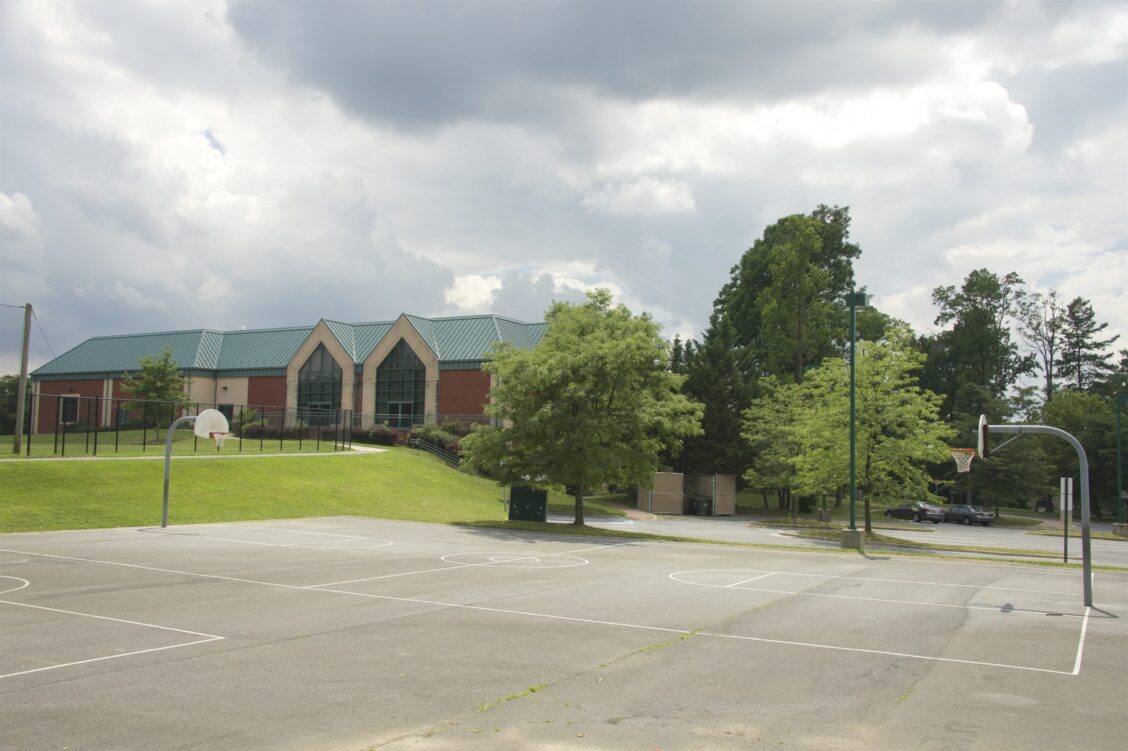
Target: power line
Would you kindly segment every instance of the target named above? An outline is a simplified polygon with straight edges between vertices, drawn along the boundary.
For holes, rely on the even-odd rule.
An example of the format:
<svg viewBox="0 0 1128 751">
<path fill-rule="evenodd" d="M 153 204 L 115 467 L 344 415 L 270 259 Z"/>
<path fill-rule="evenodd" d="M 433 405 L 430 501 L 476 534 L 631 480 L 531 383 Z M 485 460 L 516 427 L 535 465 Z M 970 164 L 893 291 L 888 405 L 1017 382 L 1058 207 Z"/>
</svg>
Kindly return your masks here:
<svg viewBox="0 0 1128 751">
<path fill-rule="evenodd" d="M 57 356 L 54 351 L 47 338 L 37 314 L 33 310 L 32 314 L 46 345 L 51 353 L 53 359 Z"/>
<path fill-rule="evenodd" d="M 0 303 L 0 307 L 14 308 L 23 310 L 26 306 L 24 305 L 16 305 Z"/>
</svg>

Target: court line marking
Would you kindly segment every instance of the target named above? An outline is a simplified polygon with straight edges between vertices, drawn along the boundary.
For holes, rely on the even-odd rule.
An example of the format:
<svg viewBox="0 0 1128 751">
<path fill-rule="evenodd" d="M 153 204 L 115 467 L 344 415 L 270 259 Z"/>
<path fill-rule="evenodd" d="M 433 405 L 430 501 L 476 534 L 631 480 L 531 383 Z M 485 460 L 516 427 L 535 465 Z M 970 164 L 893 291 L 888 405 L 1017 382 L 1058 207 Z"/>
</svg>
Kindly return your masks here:
<svg viewBox="0 0 1128 751">
<path fill-rule="evenodd" d="M 1086 637 L 1091 608 L 1087 606 L 1085 611 L 1085 615 L 1082 624 L 1078 647 L 1072 675 L 1079 675 L 1082 663 L 1083 649 Z"/>
<path fill-rule="evenodd" d="M 320 588 L 392 578 L 428 573 L 478 567 L 494 566 L 502 561 L 487 561 L 480 563 L 467 563 L 437 568 L 388 574 L 312 585 L 307 585 L 312 588 Z M 574 553 L 635 544 L 632 542 L 602 545 L 555 553 L 533 556 L 517 556 L 505 562 L 511 563 L 520 560 L 535 560 L 541 558 L 565 555 L 570 555 Z M 479 553 L 446 554 L 449 555 L 490 555 L 490 552 Z M 439 559 L 446 561 L 445 555 Z"/>
<path fill-rule="evenodd" d="M 0 680 L 17 676 L 91 663 L 190 646 L 225 639 L 225 637 L 172 627 L 124 619 L 13 601 L 0 600 L 0 604 L 9 605 L 115 622 L 203 637 L 199 639 L 188 642 L 74 661 L 4 674 L 0 674 Z"/>
<path fill-rule="evenodd" d="M 72 556 L 39 553 L 0 548 L 1 552 L 124 567 L 188 576 L 245 583 L 291 590 L 303 590 L 363 597 L 388 601 L 433 605 L 439 607 L 518 615 L 529 617 L 622 627 L 642 630 L 691 635 L 695 634 L 719 638 L 727 638 L 794 646 L 800 646 L 847 652 L 876 654 L 928 661 L 954 663 L 1074 676 L 1079 675 L 1081 665 L 1080 644 L 1073 671 L 1066 671 L 1001 663 L 995 663 L 911 654 L 868 649 L 707 632 L 692 631 L 674 628 L 625 623 L 551 614 L 512 610 L 438 601 L 354 592 L 346 590 L 328 589 L 323 586 L 298 586 L 219 575 L 190 572 Z M 1081 641 L 1082 645 L 1087 625 L 1087 617 L 1082 626 Z"/>
<path fill-rule="evenodd" d="M 914 606 L 999 612 L 1003 605 L 987 605 L 957 604 L 870 597 L 774 589 L 743 587 L 735 587 L 741 591 L 774 594 L 874 602 Z M 682 584 L 715 588 L 731 588 L 723 585 L 693 582 L 675 578 L 680 573 L 698 573 L 693 571 L 671 573 L 668 578 Z M 1031 615 L 1048 615 L 1047 611 L 1012 607 L 1008 612 Z M 1082 618 L 1084 614 L 1067 613 L 1061 612 L 1062 617 Z"/>
<path fill-rule="evenodd" d="M 943 662 L 1066 675 L 1078 675 L 1080 665 L 1075 665 L 1076 672 L 1009 664 L 930 656 L 879 650 L 728 634 L 671 628 L 533 612 L 401 597 L 318 588 L 317 591 L 403 602 L 539 618 L 680 634 L 734 639 L 766 643 L 817 648 L 838 651 L 883 655 L 938 662 Z"/>
<path fill-rule="evenodd" d="M 635 542 L 639 545 L 664 546 L 691 546 L 716 551 L 727 551 L 754 552 L 767 555 L 824 556 L 841 563 L 858 557 L 856 552 L 845 551 L 831 552 L 827 546 L 812 546 L 808 549 L 796 550 L 753 541 L 745 543 L 736 540 L 713 543 L 681 542 L 672 542 L 660 540 L 645 540 Z M 867 554 L 890 555 L 889 559 L 901 563 L 936 565 L 958 565 L 1030 570 L 1031 562 L 1024 559 L 1009 561 L 1000 558 L 978 559 L 969 559 L 956 556 L 945 556 L 933 558 L 902 556 L 897 550 L 869 549 Z M 1039 576 L 1075 577 L 1082 567 L 1076 566 L 1075 570 L 1042 569 L 1038 571 Z"/>
<path fill-rule="evenodd" d="M 856 576 L 773 570 L 769 574 L 832 579 L 843 579 L 847 580 L 907 584 L 935 587 L 968 588 L 979 590 L 987 589 L 1032 594 L 1044 594 L 1068 597 L 1076 596 L 1076 592 L 1066 592 L 1047 590 L 1041 590 L 998 586 L 896 579 L 876 577 L 862 577 Z M 762 569 L 705 569 L 679 572 L 670 575 L 670 579 L 679 574 L 692 573 L 711 573 L 765 571 Z M 689 584 L 696 584 L 702 586 L 721 586 L 694 582 L 682 582 Z M 725 585 L 730 587 L 735 585 Z"/>
<path fill-rule="evenodd" d="M 767 572 L 767 573 L 741 581 L 736 582 L 732 584 L 726 586 L 726 588 L 732 588 L 750 582 L 759 580 L 773 575 L 778 572 Z M 679 579 L 674 581 L 680 581 Z"/>
<path fill-rule="evenodd" d="M 23 584 L 9 589 L 0 591 L 0 594 L 6 594 L 26 588 L 30 586 L 30 582 L 27 580 L 20 577 L 16 577 L 4 575 L 0 575 L 0 579 L 10 579 L 16 581 L 23 582 Z"/>
<path fill-rule="evenodd" d="M 354 543 L 358 541 L 378 542 L 383 544 L 368 547 L 371 549 L 381 549 L 395 545 L 392 541 L 380 538 L 340 535 L 341 539 L 311 542 L 289 543 L 276 543 L 248 540 L 232 537 L 221 537 L 197 534 L 192 532 L 179 532 L 165 531 L 155 528 L 141 528 L 140 532 L 165 536 L 229 542 L 252 545 L 283 548 L 300 547 L 338 543 Z M 291 531 L 266 528 L 256 528 L 265 530 L 278 531 Z M 328 534 L 326 533 L 306 533 L 310 534 Z"/>
</svg>

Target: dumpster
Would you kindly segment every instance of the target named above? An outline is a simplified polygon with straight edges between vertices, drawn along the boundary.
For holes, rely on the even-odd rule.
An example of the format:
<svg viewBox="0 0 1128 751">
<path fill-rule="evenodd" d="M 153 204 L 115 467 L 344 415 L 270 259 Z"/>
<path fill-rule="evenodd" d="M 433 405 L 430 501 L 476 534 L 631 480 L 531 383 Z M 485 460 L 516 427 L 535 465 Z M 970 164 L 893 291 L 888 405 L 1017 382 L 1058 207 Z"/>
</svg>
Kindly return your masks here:
<svg viewBox="0 0 1128 751">
<path fill-rule="evenodd" d="M 547 491 L 523 486 L 511 486 L 508 513 L 508 520 L 516 520 L 546 522 L 547 518 Z"/>
<path fill-rule="evenodd" d="M 709 496 L 699 495 L 691 496 L 692 514 L 699 516 L 712 516 L 713 506 L 713 499 Z"/>
</svg>

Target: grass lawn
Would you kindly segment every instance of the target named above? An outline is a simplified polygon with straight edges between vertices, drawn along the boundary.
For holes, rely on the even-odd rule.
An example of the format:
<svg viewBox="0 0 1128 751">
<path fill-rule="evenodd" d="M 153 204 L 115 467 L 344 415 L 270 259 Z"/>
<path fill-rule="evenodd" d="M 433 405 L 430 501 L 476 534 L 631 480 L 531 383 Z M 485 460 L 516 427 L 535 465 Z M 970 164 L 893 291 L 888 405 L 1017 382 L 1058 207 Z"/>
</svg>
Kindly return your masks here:
<svg viewBox="0 0 1128 751">
<path fill-rule="evenodd" d="M 226 459 L 172 461 L 169 522 L 178 524 L 341 515 L 351 515 L 430 522 L 505 522 L 500 488 L 496 483 L 453 470 L 425 453 L 393 447 L 383 453 L 361 455 L 340 453 L 317 457 L 245 457 Z M 0 461 L 0 487 L 4 491 L 0 509 L 0 532 L 135 526 L 160 524 L 164 462 L 151 460 L 93 461 L 16 460 Z M 585 514 L 624 515 L 614 504 L 618 496 L 598 496 L 585 499 Z M 550 511 L 573 514 L 573 498 L 553 491 L 549 496 Z"/>
<path fill-rule="evenodd" d="M 175 524 L 342 515 L 353 515 L 432 522 L 504 520 L 499 486 L 493 482 L 454 471 L 427 455 L 397 448 L 386 452 L 362 455 L 331 454 L 321 457 L 266 457 L 172 461 L 169 521 Z M 0 505 L 0 532 L 151 525 L 160 523 L 164 461 L 50 461 L 19 460 L 0 462 L 0 486 L 5 500 Z"/>
</svg>

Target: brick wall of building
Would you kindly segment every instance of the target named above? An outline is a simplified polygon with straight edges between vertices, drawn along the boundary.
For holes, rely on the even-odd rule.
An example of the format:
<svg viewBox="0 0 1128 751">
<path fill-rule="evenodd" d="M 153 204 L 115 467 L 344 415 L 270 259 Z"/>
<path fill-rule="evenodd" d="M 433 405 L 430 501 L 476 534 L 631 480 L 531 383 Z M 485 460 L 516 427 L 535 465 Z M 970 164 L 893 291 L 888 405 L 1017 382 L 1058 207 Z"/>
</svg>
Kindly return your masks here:
<svg viewBox="0 0 1128 751">
<path fill-rule="evenodd" d="M 443 417 L 456 415 L 479 416 L 484 413 L 484 405 L 488 403 L 488 394 L 490 386 L 490 374 L 476 370 L 445 370 L 440 372 L 438 388 L 438 415 Z"/>
</svg>

